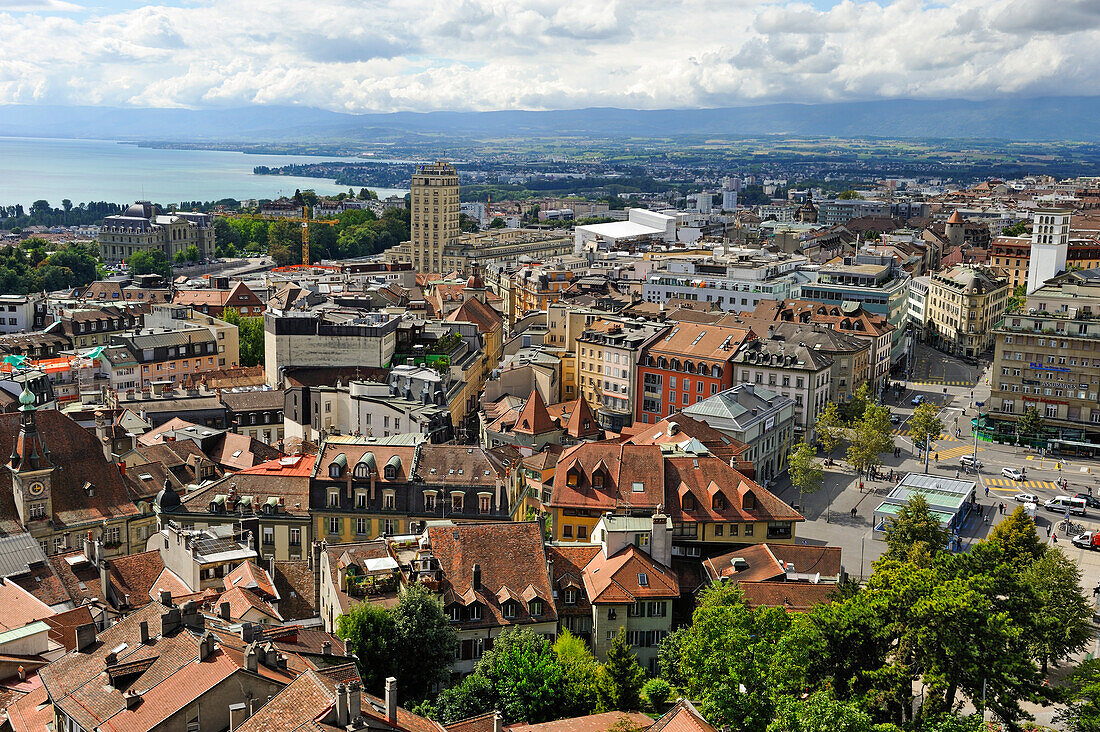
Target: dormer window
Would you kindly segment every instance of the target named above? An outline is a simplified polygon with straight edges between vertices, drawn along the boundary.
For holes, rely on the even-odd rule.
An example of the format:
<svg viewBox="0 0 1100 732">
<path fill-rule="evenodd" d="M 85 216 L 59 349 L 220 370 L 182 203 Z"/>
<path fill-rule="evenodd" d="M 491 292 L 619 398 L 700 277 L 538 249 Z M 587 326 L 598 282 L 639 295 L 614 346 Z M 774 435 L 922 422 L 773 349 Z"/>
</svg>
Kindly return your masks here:
<svg viewBox="0 0 1100 732">
<path fill-rule="evenodd" d="M 576 589 L 566 589 L 564 592 L 564 600 L 565 604 L 570 605 L 577 605 L 577 597 L 578 597 Z"/>
<path fill-rule="evenodd" d="M 504 618 L 510 619 L 515 618 L 517 610 L 517 604 L 512 601 L 506 601 L 502 607 L 502 613 Z"/>
<path fill-rule="evenodd" d="M 755 495 L 752 491 L 748 491 L 743 495 L 742 510 L 754 510 L 756 507 L 756 499 Z"/>
<path fill-rule="evenodd" d="M 602 489 L 604 485 L 604 476 L 602 471 L 598 471 L 593 474 L 592 479 L 592 485 L 594 488 L 598 488 Z"/>
<path fill-rule="evenodd" d="M 449 620 L 452 622 L 460 622 L 462 618 L 462 609 L 460 605 L 456 604 L 452 604 L 448 610 Z"/>
<path fill-rule="evenodd" d="M 537 598 L 531 600 L 528 606 L 529 613 L 533 616 L 539 616 L 543 614 L 543 604 L 542 600 Z"/>
<path fill-rule="evenodd" d="M 570 487 L 577 487 L 579 480 L 579 472 L 575 469 L 571 468 L 567 473 L 567 485 Z"/>
<path fill-rule="evenodd" d="M 396 480 L 396 469 L 392 466 L 387 465 L 384 469 L 384 475 L 385 479 L 390 480 Z"/>
<path fill-rule="evenodd" d="M 727 506 L 727 502 L 725 496 L 720 491 L 713 496 L 712 503 L 712 508 L 717 511 L 725 510 Z"/>
<path fill-rule="evenodd" d="M 482 612 L 480 603 L 475 603 L 469 606 L 469 620 L 473 621 L 477 621 L 481 620 Z"/>
<path fill-rule="evenodd" d="M 691 511 L 695 510 L 696 506 L 695 498 L 692 494 L 688 493 L 683 496 L 681 508 L 686 511 Z"/>
</svg>

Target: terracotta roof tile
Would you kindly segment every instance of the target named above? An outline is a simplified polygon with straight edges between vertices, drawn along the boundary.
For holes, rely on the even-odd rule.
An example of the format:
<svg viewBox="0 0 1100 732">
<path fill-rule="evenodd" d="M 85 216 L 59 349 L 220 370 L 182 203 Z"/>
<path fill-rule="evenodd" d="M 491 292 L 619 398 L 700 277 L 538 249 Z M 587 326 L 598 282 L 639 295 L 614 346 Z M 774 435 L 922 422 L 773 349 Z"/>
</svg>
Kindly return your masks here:
<svg viewBox="0 0 1100 732">
<path fill-rule="evenodd" d="M 609 730 L 622 728 L 631 729 L 646 730 L 655 722 L 652 718 L 640 712 L 629 712 L 613 711 L 535 724 L 514 724 L 507 727 L 508 732 L 609 732 Z M 454 725 L 448 727 L 448 732 L 455 732 Z"/>
<path fill-rule="evenodd" d="M 741 582 L 740 586 L 744 594 L 745 603 L 750 607 L 766 606 L 785 609 L 791 611 L 806 611 L 818 604 L 829 602 L 838 587 L 834 584 L 828 583 L 814 584 L 806 582 Z"/>
<path fill-rule="evenodd" d="M 533 389 L 515 424 L 514 431 L 523 434 L 530 434 L 537 435 L 553 431 L 555 426 L 547 410 L 545 402 L 537 389 Z"/>
<path fill-rule="evenodd" d="M 689 701 L 681 699 L 649 728 L 648 732 L 718 732 L 716 728 L 709 724 Z"/>
<path fill-rule="evenodd" d="M 666 598 L 678 599 L 680 592 L 675 572 L 653 560 L 644 550 L 633 545 L 629 545 L 610 557 L 605 557 L 602 551 L 597 552 L 584 568 L 584 581 L 586 593 L 593 604 L 609 603 L 620 604 L 649 599 Z"/>
<path fill-rule="evenodd" d="M 313 572 L 308 565 L 308 560 L 277 561 L 275 568 L 275 586 L 280 596 L 279 607 L 280 613 L 286 620 L 304 620 L 317 617 L 320 609 L 315 605 L 314 578 Z"/>
</svg>

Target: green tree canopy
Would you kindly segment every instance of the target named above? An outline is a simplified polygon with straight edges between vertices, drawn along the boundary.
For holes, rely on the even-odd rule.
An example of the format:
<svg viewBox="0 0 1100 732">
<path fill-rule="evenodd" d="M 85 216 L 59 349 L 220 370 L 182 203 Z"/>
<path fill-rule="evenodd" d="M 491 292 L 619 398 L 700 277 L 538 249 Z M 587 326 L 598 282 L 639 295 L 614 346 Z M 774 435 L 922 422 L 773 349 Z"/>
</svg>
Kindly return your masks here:
<svg viewBox="0 0 1100 732">
<path fill-rule="evenodd" d="M 644 671 L 638 663 L 637 658 L 626 641 L 626 628 L 620 627 L 608 650 L 606 662 L 600 667 L 597 683 L 597 709 L 602 712 L 618 710 L 623 711 L 634 711 L 640 709 L 640 693 L 645 676 Z"/>
<path fill-rule="evenodd" d="M 1068 732 L 1100 732 L 1100 659 L 1090 659 L 1081 663 L 1067 681 L 1062 691 L 1067 707 L 1058 713 L 1055 720 Z"/>
<path fill-rule="evenodd" d="M 441 601 L 429 590 L 419 583 L 413 583 L 404 591 L 398 604 L 392 611 L 397 630 L 398 646 L 401 650 L 394 662 L 401 697 L 404 701 L 423 699 L 434 686 L 448 680 L 450 667 L 454 660 L 457 641 L 456 634 L 444 612 Z"/>
<path fill-rule="evenodd" d="M 263 363 L 265 356 L 265 335 L 262 316 L 243 316 L 234 308 L 229 307 L 223 313 L 223 319 L 228 323 L 237 326 L 239 343 L 239 361 L 241 366 L 255 366 Z"/>
<path fill-rule="evenodd" d="M 592 713 L 596 706 L 596 687 L 599 665 L 589 648 L 582 639 L 563 629 L 554 642 L 553 649 L 563 670 L 564 700 L 561 715 L 567 717 L 582 716 Z"/>
<path fill-rule="evenodd" d="M 886 522 L 885 539 L 888 549 L 884 556 L 896 559 L 906 559 L 914 549 L 925 552 L 935 553 L 944 549 L 950 537 L 949 532 L 932 512 L 926 499 L 919 493 L 914 493 L 899 510 L 894 519 Z"/>
<path fill-rule="evenodd" d="M 938 408 L 935 404 L 924 402 L 916 407 L 908 422 L 909 434 L 915 444 L 926 446 L 938 439 L 943 430 L 944 425 L 938 414 Z"/>
<path fill-rule="evenodd" d="M 823 410 L 819 413 L 815 422 L 814 432 L 821 443 L 825 455 L 829 456 L 839 446 L 843 433 L 843 427 L 841 415 L 836 402 L 829 402 Z"/>
<path fill-rule="evenodd" d="M 818 490 L 823 484 L 823 471 L 817 460 L 814 449 L 803 440 L 798 443 L 788 457 L 788 471 L 791 482 L 801 493 L 812 493 Z"/>
<path fill-rule="evenodd" d="M 345 641 L 349 651 L 355 656 L 365 691 L 378 696 L 384 694 L 385 679 L 394 674 L 394 657 L 399 652 L 396 621 L 389 609 L 363 601 L 351 609 L 348 613 L 337 616 L 336 635 Z"/>
<path fill-rule="evenodd" d="M 885 406 L 868 403 L 861 417 L 854 427 L 852 441 L 847 451 L 847 461 L 859 472 L 868 473 L 882 464 L 881 454 L 894 451 L 894 444 L 889 417 L 889 409 Z"/>
<path fill-rule="evenodd" d="M 1038 409 L 1033 406 L 1028 406 L 1017 421 L 1017 431 L 1022 436 L 1032 437 L 1041 435 L 1044 427 L 1044 419 Z"/>
<path fill-rule="evenodd" d="M 171 277 L 172 271 L 172 265 L 166 258 L 163 252 L 158 249 L 139 251 L 131 255 L 126 262 L 131 274 L 135 275 L 148 274 L 158 274 L 167 279 Z"/>
</svg>

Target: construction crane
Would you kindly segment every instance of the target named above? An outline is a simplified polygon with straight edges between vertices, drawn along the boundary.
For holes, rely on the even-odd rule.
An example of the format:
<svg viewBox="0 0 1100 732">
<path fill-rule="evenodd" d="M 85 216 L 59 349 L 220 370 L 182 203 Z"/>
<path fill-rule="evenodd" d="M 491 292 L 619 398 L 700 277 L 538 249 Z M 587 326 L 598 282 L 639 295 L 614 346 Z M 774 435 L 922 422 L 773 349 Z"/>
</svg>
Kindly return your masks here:
<svg viewBox="0 0 1100 732">
<path fill-rule="evenodd" d="M 242 214 L 228 215 L 227 218 L 231 218 L 247 220 L 278 221 L 286 221 L 300 224 L 302 233 L 302 265 L 310 265 L 309 233 L 308 224 L 318 224 L 332 226 L 339 224 L 338 220 L 317 220 L 310 217 L 312 210 L 308 207 L 304 207 L 306 217 L 288 217 L 257 214 Z"/>
</svg>

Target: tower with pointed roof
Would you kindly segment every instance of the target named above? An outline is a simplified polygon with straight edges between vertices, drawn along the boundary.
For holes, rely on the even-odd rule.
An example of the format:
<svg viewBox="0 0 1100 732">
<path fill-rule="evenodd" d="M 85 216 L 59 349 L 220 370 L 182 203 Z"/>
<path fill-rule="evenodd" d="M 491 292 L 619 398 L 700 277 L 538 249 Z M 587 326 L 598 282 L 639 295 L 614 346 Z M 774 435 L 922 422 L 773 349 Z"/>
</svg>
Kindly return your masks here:
<svg viewBox="0 0 1100 732">
<path fill-rule="evenodd" d="M 32 521 L 49 519 L 52 515 L 52 482 L 56 466 L 50 460 L 49 453 L 38 431 L 36 417 L 35 396 L 25 384 L 19 398 L 20 428 L 7 467 L 11 474 L 14 499 L 21 523 L 25 526 Z"/>
<path fill-rule="evenodd" d="M 795 211 L 795 221 L 803 223 L 817 223 L 818 211 L 812 200 L 812 189 L 808 188 L 806 198 L 802 205 Z"/>
<path fill-rule="evenodd" d="M 957 210 L 954 211 L 945 224 L 945 237 L 952 246 L 957 247 L 962 245 L 965 240 L 965 221 Z"/>
</svg>

